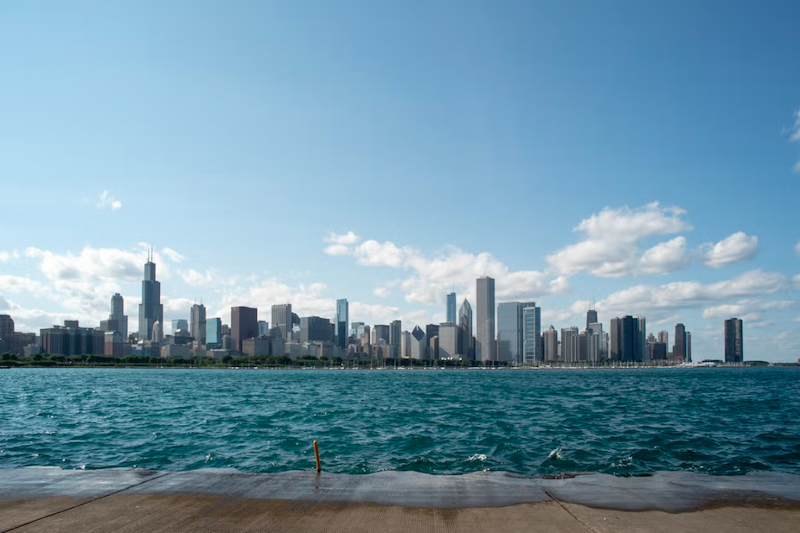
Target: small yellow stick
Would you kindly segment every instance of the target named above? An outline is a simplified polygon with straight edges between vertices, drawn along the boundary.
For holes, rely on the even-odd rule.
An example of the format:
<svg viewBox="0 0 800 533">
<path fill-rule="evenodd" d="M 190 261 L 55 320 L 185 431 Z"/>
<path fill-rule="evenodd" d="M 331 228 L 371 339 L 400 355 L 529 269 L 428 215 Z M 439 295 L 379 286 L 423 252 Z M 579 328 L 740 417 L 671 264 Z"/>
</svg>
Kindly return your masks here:
<svg viewBox="0 0 800 533">
<path fill-rule="evenodd" d="M 318 444 L 316 440 L 314 440 L 313 443 L 314 450 L 316 462 L 316 466 L 317 472 L 321 472 L 321 465 L 319 451 Z"/>
</svg>

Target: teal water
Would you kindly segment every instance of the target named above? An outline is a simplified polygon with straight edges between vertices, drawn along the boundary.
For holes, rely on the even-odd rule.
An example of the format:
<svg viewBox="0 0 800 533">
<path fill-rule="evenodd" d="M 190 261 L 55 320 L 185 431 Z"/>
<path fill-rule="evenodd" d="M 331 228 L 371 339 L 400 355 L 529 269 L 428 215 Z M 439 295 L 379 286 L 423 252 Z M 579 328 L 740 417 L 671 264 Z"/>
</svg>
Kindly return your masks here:
<svg viewBox="0 0 800 533">
<path fill-rule="evenodd" d="M 253 473 L 314 469 L 312 440 L 319 440 L 324 471 L 359 475 L 386 470 L 455 474 L 486 470 L 529 475 L 551 475 L 585 470 L 626 476 L 680 470 L 730 476 L 760 470 L 800 473 L 800 368 L 721 368 L 713 369 L 595 370 L 543 370 L 359 371 L 88 369 L 0 369 L 0 468 L 35 466 L 94 469 L 133 467 L 173 471 L 225 467 Z"/>
</svg>

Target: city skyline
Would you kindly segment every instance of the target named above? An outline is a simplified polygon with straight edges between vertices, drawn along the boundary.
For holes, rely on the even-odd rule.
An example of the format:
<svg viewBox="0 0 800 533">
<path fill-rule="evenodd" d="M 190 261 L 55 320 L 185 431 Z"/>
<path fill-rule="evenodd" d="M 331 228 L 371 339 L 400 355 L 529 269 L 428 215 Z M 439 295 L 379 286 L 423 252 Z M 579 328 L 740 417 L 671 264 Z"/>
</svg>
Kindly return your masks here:
<svg viewBox="0 0 800 533">
<path fill-rule="evenodd" d="M 256 307 L 273 328 L 271 306 L 292 303 L 295 314 L 335 319 L 336 300 L 348 300 L 348 320 L 388 325 L 399 319 L 405 331 L 447 321 L 447 293 L 469 301 L 478 316 L 475 279 L 485 276 L 495 279 L 495 302 L 535 302 L 541 309 L 541 330 L 583 327 L 589 307 L 605 317 L 646 316 L 648 330 L 673 332 L 677 322 L 689 328 L 695 360 L 724 353 L 722 319 L 743 318 L 747 359 L 791 362 L 800 352 L 800 226 L 794 200 L 800 196 L 800 72 L 794 66 L 800 38 L 793 23 L 800 15 L 798 4 L 780 1 L 767 10 L 754 5 L 648 6 L 583 3 L 578 8 L 510 1 L 502 10 L 478 3 L 445 1 L 428 6 L 319 5 L 315 17 L 294 4 L 244 5 L 237 10 L 178 2 L 163 7 L 150 4 L 96 6 L 79 2 L 47 8 L 13 2 L 0 5 L 0 57 L 8 82 L 0 86 L 0 164 L 7 229 L 0 240 L 0 313 L 13 316 L 19 331 L 37 331 L 70 319 L 93 325 L 109 318 L 109 297 L 118 292 L 127 303 L 128 330 L 151 334 L 155 321 L 140 325 L 141 265 L 152 246 L 161 286 L 162 334 L 202 301 L 207 315 L 231 324 L 230 307 Z"/>
</svg>

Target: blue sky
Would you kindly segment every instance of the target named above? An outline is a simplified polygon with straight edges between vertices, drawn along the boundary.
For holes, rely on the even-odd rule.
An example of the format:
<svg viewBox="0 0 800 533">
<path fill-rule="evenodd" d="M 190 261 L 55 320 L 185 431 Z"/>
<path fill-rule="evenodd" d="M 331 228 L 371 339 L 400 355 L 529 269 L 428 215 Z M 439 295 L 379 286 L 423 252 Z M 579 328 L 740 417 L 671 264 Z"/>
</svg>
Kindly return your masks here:
<svg viewBox="0 0 800 533">
<path fill-rule="evenodd" d="M 406 327 L 443 320 L 445 294 L 451 287 L 474 302 L 474 278 L 485 273 L 497 277 L 498 301 L 534 300 L 542 305 L 545 325 L 583 325 L 587 304 L 595 297 L 601 321 L 623 313 L 646 315 L 649 331 L 670 330 L 681 320 L 692 331 L 695 357 L 722 357 L 722 320 L 731 316 L 745 317 L 745 358 L 792 362 L 800 356 L 800 215 L 800 71 L 797 67 L 799 5 L 795 2 L 429 2 L 175 2 L 3 2 L 0 6 L 0 175 L 4 224 L 0 237 L 0 313 L 11 313 L 21 330 L 32 330 L 75 317 L 90 325 L 105 317 L 112 292 L 122 292 L 134 330 L 146 247 L 155 246 L 167 318 L 187 318 L 191 301 L 203 299 L 211 314 L 228 318 L 230 305 L 269 306 L 290 301 L 301 315 L 333 316 L 336 298 L 349 298 L 352 319 L 382 324 L 400 316 Z"/>
</svg>

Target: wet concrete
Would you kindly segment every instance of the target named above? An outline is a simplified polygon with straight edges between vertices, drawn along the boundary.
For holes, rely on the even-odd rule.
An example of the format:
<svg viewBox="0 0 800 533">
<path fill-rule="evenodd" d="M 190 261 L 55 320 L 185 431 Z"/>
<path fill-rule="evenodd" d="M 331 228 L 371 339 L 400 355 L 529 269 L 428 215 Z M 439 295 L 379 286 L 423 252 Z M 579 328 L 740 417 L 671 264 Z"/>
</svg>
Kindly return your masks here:
<svg viewBox="0 0 800 533">
<path fill-rule="evenodd" d="M 595 474 L 566 479 L 529 478 L 499 473 L 476 473 L 459 476 L 434 476 L 410 472 L 386 472 L 361 476 L 308 472 L 249 474 L 226 470 L 205 470 L 169 473 L 127 469 L 91 471 L 66 471 L 55 468 L 0 469 L 0 532 L 9 531 L 259 531 L 508 531 L 531 530 L 564 531 L 758 531 L 800 531 L 800 475 L 755 472 L 744 476 L 715 477 L 681 472 L 664 472 L 646 477 L 624 478 Z"/>
</svg>

